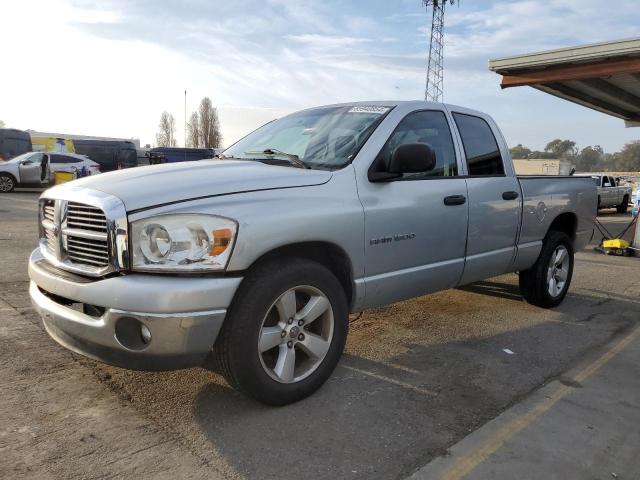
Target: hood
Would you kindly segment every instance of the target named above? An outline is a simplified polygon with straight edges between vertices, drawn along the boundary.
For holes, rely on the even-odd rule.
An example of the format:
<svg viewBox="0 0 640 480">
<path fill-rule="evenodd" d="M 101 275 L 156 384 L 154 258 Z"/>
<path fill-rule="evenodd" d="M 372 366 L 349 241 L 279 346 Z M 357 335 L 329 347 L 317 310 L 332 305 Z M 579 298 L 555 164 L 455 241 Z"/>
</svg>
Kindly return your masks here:
<svg viewBox="0 0 640 480">
<path fill-rule="evenodd" d="M 238 193 L 282 188 L 311 186 L 326 183 L 332 176 L 332 172 L 323 170 L 308 170 L 290 167 L 267 165 L 257 161 L 213 160 L 199 160 L 201 161 L 184 162 L 126 169 L 87 177 L 53 188 L 64 189 L 66 185 L 71 185 L 75 188 L 83 187 L 101 191 L 116 196 L 125 203 L 128 212 L 164 204 L 191 200 L 206 197 Z"/>
</svg>

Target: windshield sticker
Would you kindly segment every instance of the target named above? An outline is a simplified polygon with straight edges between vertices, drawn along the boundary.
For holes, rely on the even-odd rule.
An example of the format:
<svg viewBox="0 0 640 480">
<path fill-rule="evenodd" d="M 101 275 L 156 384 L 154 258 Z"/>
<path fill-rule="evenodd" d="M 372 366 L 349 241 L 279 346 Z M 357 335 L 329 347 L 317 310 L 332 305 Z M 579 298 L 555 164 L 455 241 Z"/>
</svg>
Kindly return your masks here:
<svg viewBox="0 0 640 480">
<path fill-rule="evenodd" d="M 353 106 L 347 113 L 361 113 L 378 114 L 378 115 L 386 113 L 389 109 L 389 107 L 379 106 Z"/>
</svg>

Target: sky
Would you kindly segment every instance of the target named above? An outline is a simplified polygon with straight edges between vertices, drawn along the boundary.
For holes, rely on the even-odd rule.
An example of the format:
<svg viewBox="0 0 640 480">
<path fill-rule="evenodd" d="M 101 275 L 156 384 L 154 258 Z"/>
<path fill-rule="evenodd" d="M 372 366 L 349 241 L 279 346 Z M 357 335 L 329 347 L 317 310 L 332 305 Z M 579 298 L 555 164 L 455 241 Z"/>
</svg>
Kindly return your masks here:
<svg viewBox="0 0 640 480">
<path fill-rule="evenodd" d="M 20 0 L 2 6 L 2 74 L 0 78 L 0 118 L 8 127 L 53 132 L 133 138 L 153 145 L 161 112 L 165 109 L 175 115 L 178 141 L 183 144 L 185 89 L 187 93 L 187 116 L 196 108 L 201 98 L 208 95 L 217 106 L 226 147 L 265 122 L 299 109 L 331 103 L 368 100 L 412 100 L 424 98 L 429 21 L 421 0 L 312 1 L 308 0 L 41 0 Z M 640 128 L 625 128 L 623 121 L 559 99 L 527 87 L 500 90 L 500 77 L 486 68 L 490 58 L 630 37 L 640 36 L 640 11 L 637 0 L 559 0 L 533 1 L 461 0 L 459 6 L 448 6 L 445 17 L 445 102 L 485 111 L 495 118 L 511 146 L 520 143 L 533 149 L 542 149 L 553 138 L 571 138 L 581 147 L 599 144 L 607 151 L 617 151 L 627 142 L 640 139 Z"/>
</svg>

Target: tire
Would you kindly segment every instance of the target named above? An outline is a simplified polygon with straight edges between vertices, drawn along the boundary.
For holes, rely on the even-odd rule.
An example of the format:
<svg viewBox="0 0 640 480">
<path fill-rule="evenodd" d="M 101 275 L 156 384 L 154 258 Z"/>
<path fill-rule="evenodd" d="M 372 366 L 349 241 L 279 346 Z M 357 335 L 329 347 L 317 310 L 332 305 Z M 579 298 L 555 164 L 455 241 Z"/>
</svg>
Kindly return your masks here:
<svg viewBox="0 0 640 480">
<path fill-rule="evenodd" d="M 601 205 L 601 198 L 599 195 L 597 198 L 597 210 L 600 210 L 602 208 Z"/>
<path fill-rule="evenodd" d="M 16 182 L 14 177 L 8 174 L 0 174 L 0 193 L 8 193 L 14 190 L 15 186 L 16 186 Z"/>
<path fill-rule="evenodd" d="M 628 197 L 629 196 L 625 195 L 621 204 L 616 207 L 618 213 L 626 213 L 628 209 L 628 204 L 629 202 Z"/>
<path fill-rule="evenodd" d="M 565 233 L 557 231 L 550 231 L 545 238 L 541 252 L 535 264 L 530 268 L 519 273 L 519 284 L 522 295 L 528 303 L 544 308 L 550 308 L 558 306 L 563 300 L 569 288 L 572 277 L 574 262 L 574 250 L 571 240 Z M 564 252 L 566 256 L 558 263 L 558 252 Z"/>
<path fill-rule="evenodd" d="M 312 394 L 327 380 L 335 368 L 343 351 L 348 331 L 348 303 L 343 287 L 335 276 L 324 266 L 316 262 L 298 258 L 283 258 L 265 262 L 250 270 L 235 296 L 213 350 L 213 359 L 217 368 L 233 387 L 261 402 L 272 405 L 284 405 L 298 401 Z M 293 353 L 293 367 L 287 368 L 290 364 Z M 322 310 L 317 318 L 311 318 Z"/>
</svg>

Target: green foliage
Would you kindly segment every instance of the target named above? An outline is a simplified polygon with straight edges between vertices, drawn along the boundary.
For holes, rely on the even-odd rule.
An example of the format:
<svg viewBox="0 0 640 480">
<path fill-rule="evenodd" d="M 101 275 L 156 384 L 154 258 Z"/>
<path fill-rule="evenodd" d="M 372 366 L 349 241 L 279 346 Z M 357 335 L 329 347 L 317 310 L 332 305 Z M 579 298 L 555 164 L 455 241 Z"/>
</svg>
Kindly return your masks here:
<svg viewBox="0 0 640 480">
<path fill-rule="evenodd" d="M 605 153 L 601 145 L 588 146 L 579 150 L 574 141 L 569 140 L 555 139 L 547 144 L 544 151 L 533 151 L 521 144 L 510 149 L 513 159 L 552 159 L 556 158 L 572 160 L 578 172 L 603 171 L 640 171 L 640 140 L 633 141 L 625 145 L 621 151 L 613 153 Z"/>
<path fill-rule="evenodd" d="M 576 143 L 574 141 L 568 140 L 555 139 L 548 143 L 545 148 L 545 152 L 552 154 L 556 158 L 570 158 L 574 157 L 577 153 Z"/>
<path fill-rule="evenodd" d="M 4 128 L 5 126 L 5 122 L 1 120 L 0 121 L 0 128 Z"/>
<path fill-rule="evenodd" d="M 510 151 L 511 155 L 513 159 L 524 159 L 528 158 L 531 153 L 531 151 L 529 148 L 525 147 L 521 144 L 519 144 L 516 146 L 511 148 Z"/>
<path fill-rule="evenodd" d="M 615 168 L 616 171 L 640 171 L 640 139 L 626 144 L 620 152 L 617 152 L 611 156 L 611 162 Z"/>
<path fill-rule="evenodd" d="M 601 170 L 604 158 L 604 152 L 601 146 L 598 145 L 594 146 L 589 146 L 582 149 L 576 158 L 576 169 L 579 171 L 585 171 L 585 172 Z"/>
</svg>

